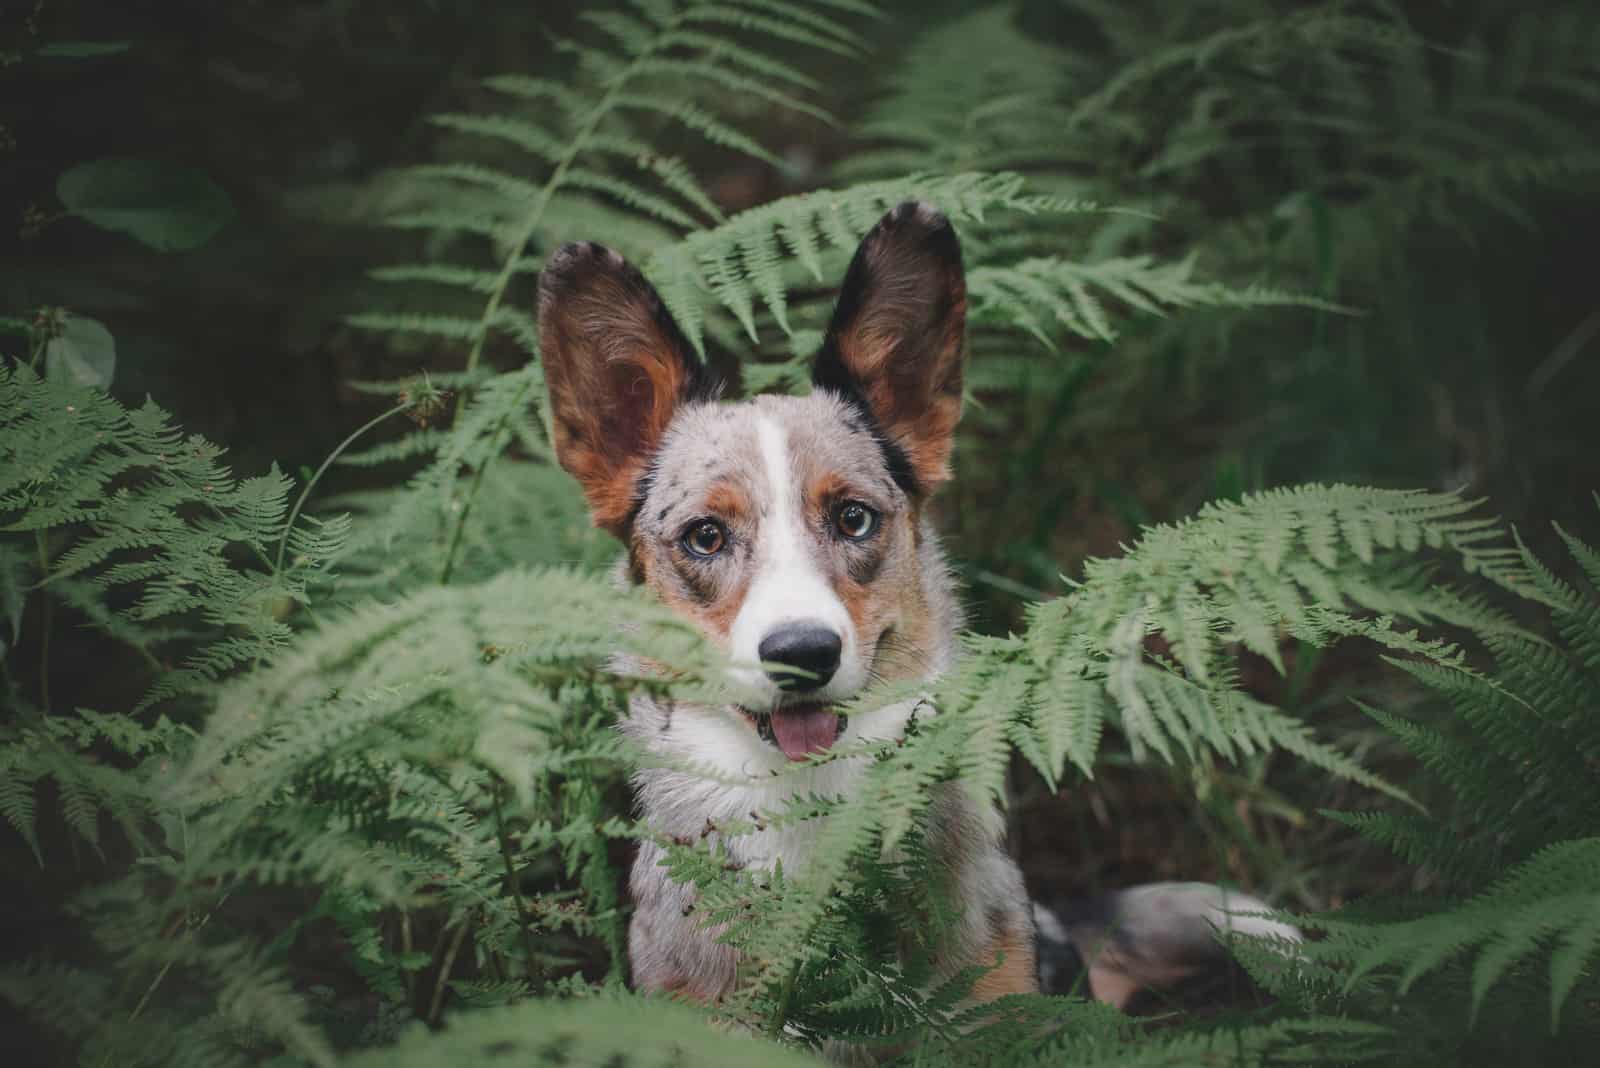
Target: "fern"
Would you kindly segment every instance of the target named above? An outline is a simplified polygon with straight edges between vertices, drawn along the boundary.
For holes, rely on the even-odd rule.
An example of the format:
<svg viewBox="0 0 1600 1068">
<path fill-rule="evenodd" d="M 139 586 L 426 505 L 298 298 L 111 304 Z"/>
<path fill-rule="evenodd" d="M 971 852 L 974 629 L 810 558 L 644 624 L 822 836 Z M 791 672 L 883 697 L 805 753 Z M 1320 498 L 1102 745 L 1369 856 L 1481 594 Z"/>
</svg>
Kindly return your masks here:
<svg viewBox="0 0 1600 1068">
<path fill-rule="evenodd" d="M 1203 283 L 1192 280 L 1194 258 L 1170 264 L 1156 264 L 1147 256 L 1114 258 L 1094 263 L 1078 263 L 1056 257 L 1026 259 L 1008 267 L 978 267 L 968 278 L 976 324 L 998 323 L 1024 330 L 1048 347 L 1056 348 L 1054 337 L 1063 330 L 1082 337 L 1114 342 L 1118 335 L 1098 292 L 1145 313 L 1161 313 L 1163 309 L 1202 306 L 1249 308 L 1293 305 L 1331 311 L 1346 311 L 1327 301 L 1266 287 L 1252 286 L 1236 290 L 1215 282 Z"/>
<path fill-rule="evenodd" d="M 1282 668 L 1277 645 L 1292 636 L 1319 646 L 1353 634 L 1442 665 L 1461 664 L 1459 649 L 1393 628 L 1389 616 L 1475 627 L 1489 634 L 1520 634 L 1505 616 L 1399 563 L 1428 548 L 1449 550 L 1465 567 L 1513 584 L 1526 582 L 1524 561 L 1458 496 L 1338 487 L 1308 487 L 1211 507 L 1183 525 L 1152 530 L 1120 559 L 1092 563 L 1075 593 L 1033 608 L 1024 637 L 972 640 L 964 663 L 931 687 L 901 687 L 863 697 L 863 703 L 913 697 L 926 688 L 937 712 L 899 746 L 833 757 L 873 760 L 858 797 L 846 808 L 821 799 L 810 804 L 821 821 L 815 859 L 803 878 L 763 885 L 754 912 L 748 883 L 710 898 L 708 917 L 730 926 L 726 938 L 757 962 L 733 1010 L 759 1019 L 771 1013 L 780 977 L 807 972 L 829 957 L 828 931 L 853 909 L 836 898 L 863 877 L 869 889 L 861 911 L 886 892 L 879 860 L 914 842 L 933 796 L 941 789 L 964 788 L 986 803 L 1002 799 L 1012 751 L 1024 756 L 1052 785 L 1060 781 L 1069 761 L 1081 775 L 1091 776 L 1106 725 L 1115 726 L 1134 749 L 1174 761 L 1210 752 L 1230 760 L 1279 747 L 1324 770 L 1407 799 L 1407 795 L 1316 739 L 1295 715 L 1242 693 L 1231 665 L 1241 646 Z M 679 874 L 705 891 L 704 871 L 679 852 Z"/>
<path fill-rule="evenodd" d="M 399 221 L 406 228 L 424 227 L 442 236 L 454 231 L 490 236 L 502 254 L 497 267 L 444 263 L 400 265 L 378 271 L 381 280 L 428 283 L 486 296 L 478 317 L 416 319 L 391 313 L 367 313 L 355 318 L 358 325 L 381 329 L 422 330 L 468 344 L 466 370 L 475 370 L 491 333 L 507 333 L 530 358 L 538 353 L 535 335 L 505 300 L 516 277 L 536 271 L 542 258 L 529 258 L 529 243 L 543 249 L 598 232 L 634 233 L 629 211 L 671 228 L 694 229 L 702 220 L 721 221 L 722 215 L 681 158 L 664 156 L 632 130 L 641 121 L 668 121 L 713 144 L 777 165 L 768 150 L 697 102 L 698 97 L 734 91 L 757 96 L 780 107 L 829 121 L 825 112 L 772 83 L 774 74 L 803 90 L 812 81 L 737 33 L 752 28 L 773 39 L 852 54 L 859 43 L 824 3 L 773 4 L 752 0 L 665 3 L 632 3 L 623 10 L 585 12 L 580 19 L 600 33 L 603 45 L 565 39 L 559 46 L 575 59 L 583 90 L 550 79 L 508 75 L 488 79 L 484 86 L 509 113 L 435 115 L 434 124 L 474 139 L 485 139 L 517 154 L 503 166 L 454 163 L 416 167 L 409 175 L 445 207 L 421 217 L 412 212 Z M 574 211 L 573 196 L 588 201 L 593 212 Z M 521 177 L 531 170 L 546 172 L 542 181 Z M 848 9 L 858 15 L 873 10 L 862 3 Z"/>
<path fill-rule="evenodd" d="M 571 1063 L 628 1066 L 672 1065 L 743 1066 L 757 1061 L 780 1068 L 814 1066 L 824 1063 L 799 1052 L 779 1048 L 750 1036 L 718 1033 L 694 1010 L 660 1001 L 640 998 L 597 997 L 564 1004 L 535 1002 L 475 1013 L 466 1025 L 438 1035 L 417 1027 L 392 1046 L 350 1058 L 350 1065 L 419 1066 L 446 1063 L 528 1063 L 530 1059 Z"/>
<path fill-rule="evenodd" d="M 692 234 L 680 243 L 655 251 L 644 271 L 657 282 L 665 302 L 689 338 L 703 350 L 701 291 L 709 292 L 718 303 L 732 311 L 752 341 L 759 341 L 753 311 L 758 297 L 786 333 L 793 332 L 787 320 L 786 258 L 790 256 L 817 283 L 824 281 L 823 252 L 851 252 L 887 207 L 908 199 L 924 199 L 936 204 L 955 221 L 981 221 L 987 212 L 1004 209 L 1026 213 L 1092 210 L 1094 205 L 1061 201 L 1025 192 L 1020 175 L 973 173 L 944 176 L 923 176 L 797 195 L 745 212 L 714 229 Z"/>
<path fill-rule="evenodd" d="M 1081 263 L 1056 257 L 1025 259 L 1010 265 L 987 265 L 983 223 L 1005 212 L 1033 218 L 1104 212 L 1094 202 L 1031 192 L 1017 174 L 970 172 L 863 183 L 788 197 L 749 211 L 654 252 L 644 267 L 690 340 L 704 352 L 705 295 L 736 318 L 750 341 L 759 343 L 758 303 L 794 344 L 793 367 L 810 356 L 810 333 L 802 335 L 789 320 L 790 292 L 828 277 L 824 267 L 836 268 L 888 206 L 911 198 L 929 201 L 977 235 L 978 265 L 969 271 L 967 281 L 975 326 L 996 325 L 1023 330 L 1052 349 L 1060 332 L 1112 342 L 1118 335 L 1097 291 L 1143 313 L 1200 305 L 1242 308 L 1293 305 L 1343 311 L 1328 302 L 1263 287 L 1239 289 L 1192 280 L 1193 262 L 1157 264 L 1148 256 L 1118 258 L 1097 263 Z"/>
<path fill-rule="evenodd" d="M 1446 819 L 1375 813 L 1342 817 L 1354 828 L 1437 873 L 1459 896 L 1458 901 L 1434 903 L 1415 916 L 1385 921 L 1331 914 L 1325 918 L 1330 938 L 1318 945 L 1319 955 L 1340 962 L 1346 988 L 1371 977 L 1403 993 L 1425 988 L 1417 1001 L 1432 1006 L 1443 992 L 1464 984 L 1478 1031 L 1490 1000 L 1519 1005 L 1538 994 L 1525 983 L 1544 960 L 1547 1018 L 1554 1034 L 1577 990 L 1593 987 L 1593 963 L 1600 954 L 1600 931 L 1594 920 L 1600 899 L 1600 842 L 1593 836 L 1600 797 L 1592 770 L 1600 745 L 1592 711 L 1600 683 L 1594 673 L 1600 602 L 1559 579 L 1519 544 L 1522 577 L 1511 588 L 1550 606 L 1560 646 L 1521 636 L 1492 636 L 1488 643 L 1497 661 L 1492 677 L 1454 666 L 1403 665 L 1454 709 L 1453 719 L 1435 728 L 1372 709 L 1369 713 L 1397 736 L 1452 793 L 1456 802 Z M 1564 534 L 1577 562 L 1593 565 L 1593 549 Z M 1592 1014 L 1584 1011 L 1576 1036 L 1593 1029 Z"/>
<path fill-rule="evenodd" d="M 383 282 L 449 294 L 461 310 L 455 314 L 376 310 L 351 316 L 356 326 L 445 342 L 466 350 L 455 422 L 445 433 L 421 432 L 354 459 L 366 463 L 424 458 L 429 462 L 404 491 L 368 494 L 351 504 L 384 518 L 368 526 L 372 537 L 350 547 L 345 585 L 352 590 L 419 578 L 485 577 L 518 557 L 492 551 L 507 546 L 502 534 L 528 517 L 498 513 L 474 527 L 478 501 L 549 500 L 551 480 L 538 470 L 496 471 L 508 447 L 534 458 L 549 459 L 533 409 L 543 398 L 536 324 L 514 301 L 517 283 L 535 276 L 546 252 L 564 241 L 601 234 L 633 255 L 670 240 L 672 232 L 723 221 L 723 214 L 679 157 L 664 156 L 635 130 L 642 123 L 668 122 L 714 145 L 776 165 L 777 158 L 698 101 L 735 91 L 825 122 L 827 114 L 796 95 L 815 83 L 771 53 L 770 42 L 782 41 L 853 55 L 860 44 L 838 17 L 872 13 L 870 4 L 774 4 L 760 1 L 630 3 L 620 10 L 583 12 L 579 20 L 597 32 L 602 42 L 558 41 L 577 66 L 575 83 L 516 75 L 494 76 L 483 83 L 496 109 L 492 114 L 453 112 L 433 116 L 434 125 L 501 151 L 487 163 L 451 162 L 418 166 L 404 173 L 429 209 L 405 212 L 394 222 L 403 229 L 427 231 L 439 248 L 453 246 L 461 233 L 491 239 L 496 261 L 444 259 L 378 268 L 373 276 Z M 480 362 L 490 340 L 508 340 L 524 366 L 501 375 L 481 378 Z M 741 34 L 759 30 L 768 45 L 753 44 Z M 564 487 L 556 498 L 576 501 Z"/>
<path fill-rule="evenodd" d="M 1597 913 L 1593 707 L 1600 653 L 1600 607 L 1574 574 L 1600 583 L 1600 554 L 1563 531 L 1575 565 L 1552 571 L 1460 496 L 1325 485 L 1254 494 L 1145 531 L 1119 558 L 1091 561 L 1066 595 L 1030 605 L 1017 635 L 967 638 L 959 667 L 933 684 L 880 688 L 862 701 L 922 701 L 905 739 L 819 755 L 866 766 L 860 798 L 809 797 L 658 846 L 704 922 L 744 956 L 736 988 L 714 1014 L 625 995 L 627 918 L 615 865 L 625 847 L 651 834 L 629 811 L 625 779 L 641 759 L 611 727 L 633 692 L 715 701 L 722 663 L 682 621 L 599 576 L 611 555 L 549 451 L 529 291 L 548 251 L 567 239 L 603 239 L 643 265 L 698 348 L 712 359 L 747 352 L 746 386 L 802 390 L 838 269 L 883 208 L 911 196 L 934 201 L 960 225 L 969 271 L 974 369 L 975 433 L 998 438 L 1036 395 L 1094 444 L 1135 420 L 1108 404 L 1094 422 L 1064 408 L 1087 373 L 1083 341 L 1116 344 L 1105 393 L 1144 381 L 1164 409 L 1182 405 L 1172 376 L 1253 375 L 1249 353 L 1300 353 L 1361 319 L 1171 315 L 1189 309 L 1383 310 L 1382 272 L 1402 228 L 1446 226 L 1473 238 L 1491 213 L 1534 222 L 1537 195 L 1592 177 L 1593 19 L 1518 17 L 1438 43 L 1396 5 L 979 5 L 946 20 L 920 15 L 908 50 L 871 59 L 875 100 L 823 190 L 787 163 L 741 105 L 826 124 L 825 89 L 903 33 L 859 0 L 633 0 L 580 14 L 541 76 L 492 76 L 428 122 L 428 161 L 385 178 L 400 255 L 372 273 L 381 296 L 348 320 L 427 373 L 355 386 L 390 403 L 299 487 L 276 471 L 243 480 L 151 403 L 140 409 L 0 363 L 0 641 L 9 718 L 0 728 L 0 815 L 42 865 L 62 838 L 89 846 L 70 909 L 84 936 L 0 973 L 0 994 L 91 1064 L 422 1063 L 541 1059 L 614 1063 L 814 1063 L 811 1052 L 925 1064 L 1429 1063 L 1580 1055 L 1595 1039 Z M 1327 935 L 1294 951 L 1242 941 L 1236 955 L 1281 1002 L 1256 1015 L 1149 1030 L 1101 1006 L 1043 996 L 967 1005 L 981 968 L 938 973 L 930 952 L 952 908 L 926 833 L 952 791 L 1002 803 L 1018 756 L 1056 790 L 1126 758 L 1201 773 L 1273 754 L 1391 804 L 1333 818 L 1402 857 L 1423 896 L 1375 897 L 1308 921 Z M 1388 655 L 1390 687 L 1360 706 L 1430 774 L 1415 784 L 1330 733 L 1298 685 L 1262 686 L 1253 667 L 1339 643 Z M 134 651 L 151 679 L 142 703 L 68 710 L 47 693 L 56 610 Z M 818 861 L 803 872 L 734 869 L 725 840 L 775 826 L 815 832 Z M 737 212 L 696 169 L 735 156 L 780 174 L 790 195 Z M 1055 517 L 1028 501 L 1039 536 L 966 539 L 1034 557 L 1029 585 L 1050 585 L 1063 558 Z M 1037 495 L 1040 479 L 1006 468 L 982 492 Z M 672 667 L 670 679 L 619 675 L 616 652 Z M 361 489 L 312 498 L 334 463 Z M 1033 467 L 1057 475 L 1060 441 L 1039 437 Z M 953 520 L 1019 514 L 955 500 Z M 1086 33 L 1038 33 L 1059 12 Z M 37 330 L 15 318 L 0 327 L 37 345 Z M 402 413 L 416 428 L 370 440 Z M 1024 358 L 1030 338 L 1063 357 Z M 1396 704 L 1421 690 L 1437 707 Z"/>
<path fill-rule="evenodd" d="M 1151 530 L 1140 544 L 1120 559 L 1091 562 L 1076 594 L 1037 606 L 1030 614 L 1028 635 L 1005 648 L 1032 674 L 1031 688 L 1050 687 L 1076 678 L 1099 680 L 1119 710 L 1131 743 L 1172 757 L 1169 734 L 1213 747 L 1225 757 L 1288 736 L 1263 707 L 1231 696 L 1226 664 L 1236 643 L 1283 670 L 1278 644 L 1291 634 L 1319 644 L 1337 638 L 1349 605 L 1420 621 L 1439 620 L 1495 631 L 1509 629 L 1505 618 L 1417 574 L 1395 569 L 1396 555 L 1431 547 L 1453 550 L 1467 566 L 1516 582 L 1519 572 L 1504 550 L 1493 546 L 1494 528 L 1466 515 L 1470 505 L 1456 497 L 1339 487 L 1310 488 L 1259 495 L 1237 505 L 1212 505 L 1184 525 Z M 1076 707 L 1044 690 L 1037 699 L 1041 711 L 1074 720 L 1108 706 Z M 1361 630 L 1370 639 L 1451 659 L 1449 648 L 1413 646 L 1405 635 L 1380 627 Z M 1035 727 L 1039 752 L 1060 749 L 1059 733 Z M 1147 638 L 1158 635 L 1170 649 L 1170 658 L 1151 655 Z M 1095 736 L 1095 725 L 1073 722 L 1073 734 Z M 1082 749 L 1073 762 L 1087 775 L 1092 768 Z M 1046 764 L 1038 769 L 1053 782 L 1062 766 Z"/>
<path fill-rule="evenodd" d="M 977 5 L 961 16 L 928 26 L 911 41 L 900 61 L 883 77 L 880 94 L 853 129 L 863 148 L 841 160 L 837 173 L 850 178 L 876 178 L 932 166 L 957 172 L 979 167 L 1038 171 L 1040 162 L 1058 163 L 1065 159 L 1090 160 L 1091 154 L 1060 135 L 1067 113 L 1060 101 L 1063 79 L 1082 67 L 1071 56 L 1017 27 L 1017 12 L 1010 4 Z"/>
<path fill-rule="evenodd" d="M 32 802 L 35 784 L 50 778 L 60 792 L 68 825 L 98 852 L 100 815 L 108 814 L 132 842 L 141 843 L 156 807 L 143 786 L 144 778 L 101 763 L 86 751 L 105 743 L 124 757 L 147 758 L 152 750 L 171 751 L 179 732 L 164 717 L 146 727 L 133 717 L 176 697 L 205 691 L 233 670 L 270 659 L 293 635 L 282 616 L 290 605 L 305 602 L 307 584 L 341 545 L 348 525 L 338 519 L 286 528 L 288 481 L 276 472 L 239 481 L 218 460 L 222 450 L 197 436 L 186 436 L 152 403 L 132 412 L 98 391 L 40 379 L 26 367 L 0 364 L 0 434 L 3 438 L 0 514 L 6 531 L 33 533 L 39 550 L 35 582 L 83 611 L 107 633 L 134 646 L 154 668 L 154 682 L 125 719 L 81 709 L 73 716 L 51 716 L 46 691 L 30 716 L 6 727 L 4 814 L 39 856 Z M 289 566 L 275 569 L 270 558 L 281 541 L 294 550 Z M 180 666 L 170 668 L 157 657 L 168 649 L 184 650 Z M 241 551 L 255 560 L 242 568 L 234 560 Z M 108 607 L 115 595 L 126 607 Z"/>
<path fill-rule="evenodd" d="M 212 682 L 234 666 L 268 658 L 292 633 L 275 615 L 281 601 L 303 601 L 307 578 L 338 548 L 346 528 L 340 520 L 285 532 L 288 480 L 276 472 L 238 482 L 218 460 L 222 450 L 198 437 L 185 437 L 153 403 L 131 412 L 101 393 L 41 380 L 25 368 L 0 367 L 0 428 L 6 432 L 5 475 L 0 481 L 0 513 L 10 518 L 4 530 L 41 532 L 81 524 L 88 532 L 54 555 L 43 581 L 64 584 L 84 577 L 105 588 L 135 585 L 139 596 L 126 615 L 140 623 L 193 613 L 218 632 L 235 631 L 190 658 L 181 670 L 164 673 L 140 707 Z M 296 549 L 293 565 L 281 571 L 237 569 L 225 554 L 237 546 L 264 563 L 283 537 Z"/>
</svg>

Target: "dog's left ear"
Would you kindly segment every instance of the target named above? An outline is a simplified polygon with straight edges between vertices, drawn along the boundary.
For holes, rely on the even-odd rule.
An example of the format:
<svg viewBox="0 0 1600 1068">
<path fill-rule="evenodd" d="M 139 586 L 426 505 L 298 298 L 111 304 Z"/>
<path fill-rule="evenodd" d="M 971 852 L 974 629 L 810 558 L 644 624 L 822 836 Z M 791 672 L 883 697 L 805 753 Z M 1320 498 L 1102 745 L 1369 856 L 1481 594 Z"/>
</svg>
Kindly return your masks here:
<svg viewBox="0 0 1600 1068">
<path fill-rule="evenodd" d="M 713 399 L 718 389 L 650 283 L 616 252 L 591 242 L 565 245 L 553 255 L 540 276 L 538 321 L 542 361 L 550 397 L 555 449 L 560 464 L 578 480 L 588 500 L 595 523 L 622 538 L 633 513 L 639 482 L 679 406 L 688 400 Z"/>
<path fill-rule="evenodd" d="M 862 241 L 847 272 L 826 338 L 813 367 L 813 383 L 863 404 L 886 438 L 906 457 L 915 493 L 929 493 L 949 477 L 949 459 L 961 410 L 966 291 L 960 244 L 948 219 L 931 204 L 908 201 L 891 210 Z"/>
</svg>

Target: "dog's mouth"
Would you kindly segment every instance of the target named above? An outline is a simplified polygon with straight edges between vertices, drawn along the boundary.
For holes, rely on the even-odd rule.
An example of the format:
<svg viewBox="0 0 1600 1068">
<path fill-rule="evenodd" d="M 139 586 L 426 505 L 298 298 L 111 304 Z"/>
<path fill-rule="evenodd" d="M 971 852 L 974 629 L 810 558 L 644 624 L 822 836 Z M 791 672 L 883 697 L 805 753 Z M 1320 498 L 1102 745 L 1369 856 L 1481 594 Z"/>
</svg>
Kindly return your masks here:
<svg viewBox="0 0 1600 1068">
<path fill-rule="evenodd" d="M 770 710 L 756 711 L 740 706 L 743 714 L 755 727 L 761 738 L 777 747 L 791 761 L 803 761 L 811 754 L 826 751 L 842 736 L 848 724 L 848 717 L 837 712 L 831 704 L 786 704 Z"/>
</svg>

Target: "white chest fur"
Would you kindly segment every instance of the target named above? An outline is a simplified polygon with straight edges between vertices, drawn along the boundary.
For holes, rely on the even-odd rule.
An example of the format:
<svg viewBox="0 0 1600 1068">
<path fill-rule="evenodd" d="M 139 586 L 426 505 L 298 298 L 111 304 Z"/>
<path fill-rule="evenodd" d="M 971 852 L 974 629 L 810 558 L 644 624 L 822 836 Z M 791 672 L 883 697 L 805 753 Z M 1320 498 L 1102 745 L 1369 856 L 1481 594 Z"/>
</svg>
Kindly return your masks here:
<svg viewBox="0 0 1600 1068">
<path fill-rule="evenodd" d="M 679 837 L 716 833 L 738 863 L 770 869 L 781 859 L 785 871 L 798 875 L 805 870 L 818 834 L 818 820 L 796 817 L 790 806 L 809 797 L 849 800 L 857 794 L 869 763 L 866 757 L 836 759 L 811 767 L 795 767 L 733 709 L 681 706 L 668 710 L 647 699 L 635 699 L 625 730 L 669 766 L 643 768 L 635 775 L 640 805 L 646 820 L 656 832 Z M 835 745 L 842 750 L 869 741 L 892 741 L 902 737 L 918 702 L 906 701 L 852 717 Z M 730 837 L 721 835 L 721 828 L 733 822 L 758 825 L 756 830 Z"/>
</svg>

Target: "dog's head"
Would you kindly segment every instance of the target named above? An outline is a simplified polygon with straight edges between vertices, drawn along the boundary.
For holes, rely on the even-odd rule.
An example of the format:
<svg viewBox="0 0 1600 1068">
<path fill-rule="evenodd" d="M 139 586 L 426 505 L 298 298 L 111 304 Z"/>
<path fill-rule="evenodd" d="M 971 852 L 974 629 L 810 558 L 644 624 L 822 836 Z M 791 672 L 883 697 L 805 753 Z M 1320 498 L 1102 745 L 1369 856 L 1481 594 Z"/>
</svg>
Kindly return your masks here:
<svg viewBox="0 0 1600 1068">
<path fill-rule="evenodd" d="M 631 573 L 731 655 L 747 696 L 742 704 L 749 726 L 793 760 L 834 744 L 845 724 L 831 709 L 877 677 L 923 677 L 946 622 L 936 618 L 937 557 L 920 526 L 921 505 L 945 478 L 961 404 L 965 290 L 959 243 L 947 219 L 928 205 L 907 202 L 887 214 L 863 240 L 847 272 L 827 336 L 815 360 L 812 393 L 804 398 L 763 396 L 732 405 L 715 403 L 719 391 L 650 284 L 614 252 L 590 243 L 559 249 L 540 278 L 539 326 L 558 459 L 583 487 L 595 521 L 626 543 Z"/>
</svg>

